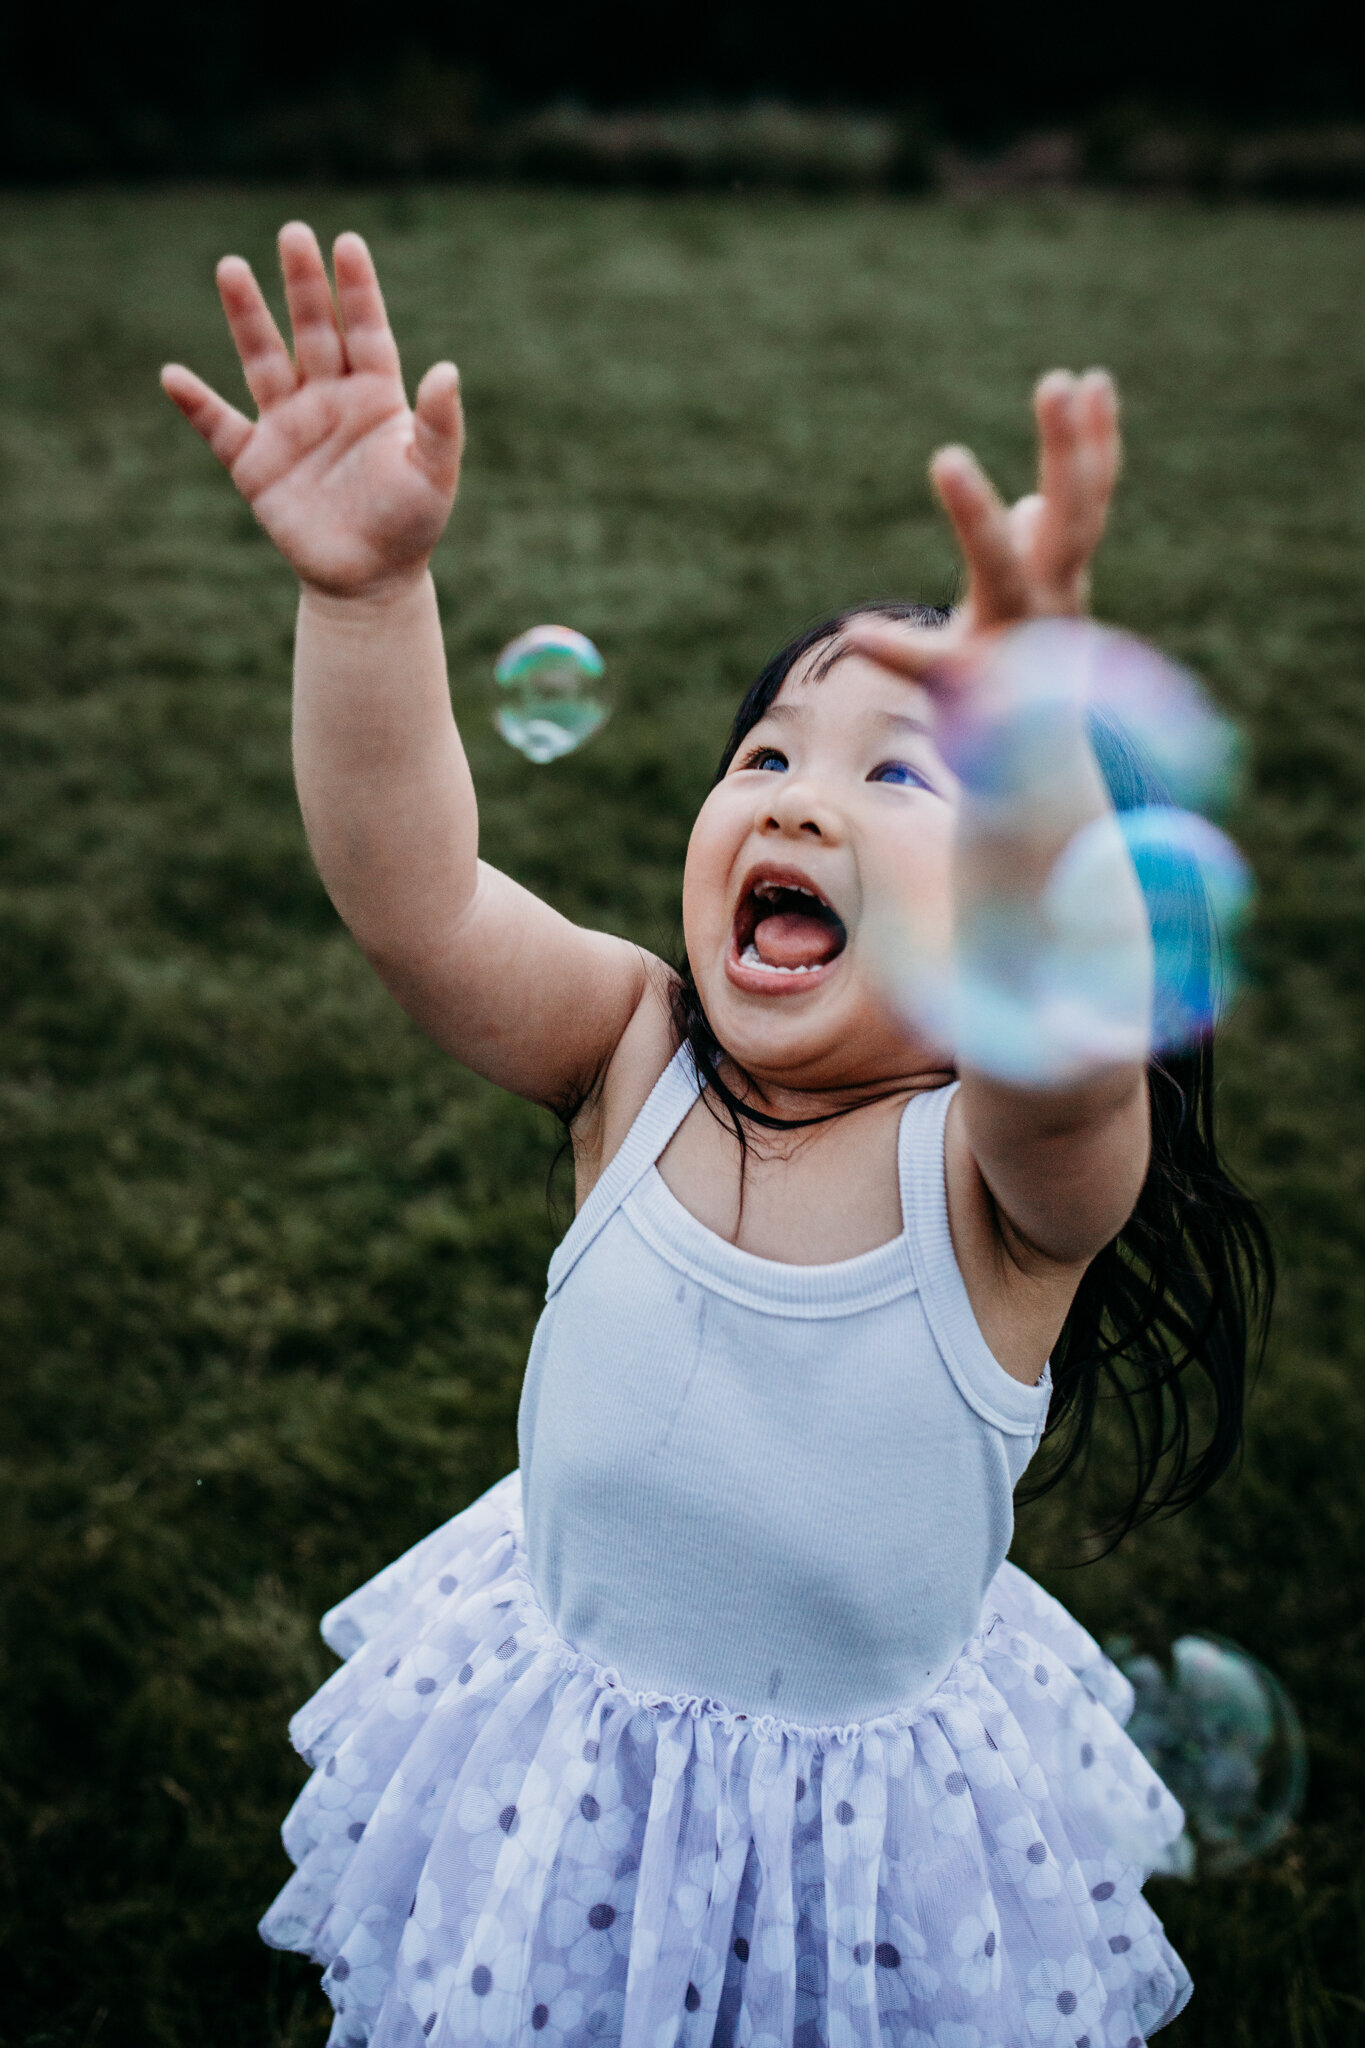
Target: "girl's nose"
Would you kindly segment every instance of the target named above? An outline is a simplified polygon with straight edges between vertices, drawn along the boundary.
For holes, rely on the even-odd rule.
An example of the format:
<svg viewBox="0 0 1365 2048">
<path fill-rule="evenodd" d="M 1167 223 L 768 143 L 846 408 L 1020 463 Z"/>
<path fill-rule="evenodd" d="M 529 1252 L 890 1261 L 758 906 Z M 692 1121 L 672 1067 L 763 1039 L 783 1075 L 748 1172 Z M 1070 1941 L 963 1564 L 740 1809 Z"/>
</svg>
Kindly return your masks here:
<svg viewBox="0 0 1365 2048">
<path fill-rule="evenodd" d="M 824 799 L 815 785 L 803 777 L 786 775 L 772 778 L 774 789 L 764 792 L 766 800 L 760 808 L 757 824 L 761 833 L 812 838 L 826 844 L 840 844 L 844 836 L 843 821 L 836 807 Z"/>
</svg>

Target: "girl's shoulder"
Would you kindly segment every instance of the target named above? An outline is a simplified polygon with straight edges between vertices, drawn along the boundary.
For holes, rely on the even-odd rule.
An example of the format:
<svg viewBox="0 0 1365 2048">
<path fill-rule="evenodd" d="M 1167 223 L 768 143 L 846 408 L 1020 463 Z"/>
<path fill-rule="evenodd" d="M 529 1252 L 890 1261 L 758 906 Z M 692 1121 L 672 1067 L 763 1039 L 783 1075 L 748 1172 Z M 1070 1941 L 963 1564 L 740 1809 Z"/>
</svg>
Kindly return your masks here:
<svg viewBox="0 0 1365 2048">
<path fill-rule="evenodd" d="M 641 954 L 646 970 L 644 991 L 627 1026 L 595 1083 L 568 1119 L 575 1167 L 576 1207 L 581 1208 L 595 1184 L 615 1156 L 681 1043 L 673 1006 L 680 979 L 675 971 L 655 955 Z"/>
</svg>

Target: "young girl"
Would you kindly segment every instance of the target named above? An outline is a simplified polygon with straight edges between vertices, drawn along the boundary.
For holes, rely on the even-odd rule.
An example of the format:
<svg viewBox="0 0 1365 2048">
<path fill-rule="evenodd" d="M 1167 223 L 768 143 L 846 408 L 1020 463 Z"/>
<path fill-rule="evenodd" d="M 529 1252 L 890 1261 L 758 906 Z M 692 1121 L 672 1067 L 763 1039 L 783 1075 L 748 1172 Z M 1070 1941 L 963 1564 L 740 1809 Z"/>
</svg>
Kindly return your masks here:
<svg viewBox="0 0 1365 2048">
<path fill-rule="evenodd" d="M 254 425 L 180 366 L 163 379 L 300 577 L 294 745 L 303 817 L 327 889 L 380 975 L 425 1030 L 474 1070 L 557 1111 L 572 1132 L 579 1209 L 553 1260 L 520 1408 L 520 1468 L 331 1612 L 323 1632 L 345 1661 L 292 1726 L 313 1773 L 284 1829 L 297 1872 L 263 1920 L 264 1938 L 325 1963 L 336 2042 L 407 2048 L 488 2041 L 738 2048 L 1135 2048 L 1182 2009 L 1190 1983 L 1139 1888 L 1182 1828 L 1181 1811 L 1122 1731 L 1130 1691 L 1082 1628 L 1006 1559 L 1014 1490 L 1047 1429 L 1077 1454 L 1105 1374 L 1136 1374 L 1141 1495 L 1179 1503 L 1211 1484 L 1235 1447 L 1247 1318 L 1264 1251 L 1253 1213 L 1216 1167 L 1207 1052 L 1148 1072 L 1141 1057 L 1078 1068 L 1049 1088 L 1009 1086 L 910 1033 L 880 999 L 868 914 L 887 897 L 913 903 L 920 928 L 947 933 L 988 799 L 954 777 L 934 737 L 941 698 L 971 705 L 976 654 L 1015 621 L 1079 611 L 1117 466 L 1116 404 L 1107 377 L 1052 374 L 1038 389 L 1041 490 L 1007 512 L 964 450 L 942 452 L 933 473 L 966 552 L 970 595 L 953 619 L 907 606 L 844 614 L 779 654 L 747 696 L 690 839 L 682 892 L 687 964 L 681 975 L 623 940 L 578 929 L 477 858 L 476 800 L 452 715 L 429 559 L 453 503 L 463 436 L 455 367 L 430 369 L 409 411 L 374 271 L 358 236 L 335 245 L 335 300 L 312 232 L 294 223 L 280 235 L 293 358 L 245 262 L 225 259 L 218 284 L 259 416 Z M 1055 763 L 1049 810 L 1058 845 L 1110 804 L 1082 727 Z M 1179 1372 L 1204 1372 L 1218 1418 L 1209 1448 L 1190 1459 Z M 995 816 L 996 858 L 1036 859 Z"/>
</svg>

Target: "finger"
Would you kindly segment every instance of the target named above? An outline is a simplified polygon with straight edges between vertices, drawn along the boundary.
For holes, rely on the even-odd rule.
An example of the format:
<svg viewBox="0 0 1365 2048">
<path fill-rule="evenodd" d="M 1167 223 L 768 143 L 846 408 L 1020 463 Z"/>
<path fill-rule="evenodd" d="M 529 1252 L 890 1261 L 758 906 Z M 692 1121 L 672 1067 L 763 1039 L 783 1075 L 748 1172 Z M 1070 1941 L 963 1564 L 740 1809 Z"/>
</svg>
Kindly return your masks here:
<svg viewBox="0 0 1365 2048">
<path fill-rule="evenodd" d="M 1077 494 L 1076 462 L 1082 445 L 1078 382 L 1069 372 L 1056 370 L 1042 378 L 1034 390 L 1034 409 L 1038 435 L 1038 495 L 1048 504 L 1069 510 Z"/>
<path fill-rule="evenodd" d="M 1117 479 L 1121 456 L 1117 394 L 1111 375 L 1102 369 L 1091 369 L 1078 379 L 1056 371 L 1040 382 L 1034 397 L 1039 424 L 1041 459 L 1044 469 L 1052 462 L 1064 464 L 1070 459 L 1086 487 L 1106 505 Z"/>
<path fill-rule="evenodd" d="M 867 619 L 849 623 L 840 636 L 842 652 L 860 655 L 909 682 L 923 683 L 942 674 L 952 658 L 954 642 L 946 638 L 944 628 L 920 628 Z"/>
<path fill-rule="evenodd" d="M 398 350 L 391 331 L 372 258 L 364 240 L 356 233 L 344 233 L 335 240 L 333 256 L 337 291 L 348 363 L 353 370 L 396 376 L 401 374 Z"/>
<path fill-rule="evenodd" d="M 1023 616 L 1029 611 L 1026 576 L 1012 544 L 1005 507 L 970 451 L 959 447 L 941 449 L 931 464 L 931 476 L 939 496 L 955 528 L 970 574 L 969 596 L 975 624 L 982 627 Z"/>
<path fill-rule="evenodd" d="M 1100 478 L 1107 497 L 1111 497 L 1121 469 L 1122 453 L 1118 395 L 1113 379 L 1106 370 L 1089 369 L 1080 380 L 1079 391 L 1082 431 L 1094 449 Z"/>
<path fill-rule="evenodd" d="M 294 365 L 250 266 L 240 257 L 228 256 L 217 265 L 216 277 L 220 296 L 251 396 L 262 410 L 290 395 L 299 385 Z"/>
<path fill-rule="evenodd" d="M 1040 522 L 1046 514 L 1046 502 L 1040 493 L 1032 493 L 1018 500 L 1008 511 L 1007 520 L 1012 544 L 1017 554 L 1027 562 L 1033 555 Z"/>
<path fill-rule="evenodd" d="M 463 439 L 463 420 L 458 369 L 448 360 L 432 366 L 421 381 L 416 398 L 412 458 L 430 481 L 443 491 L 454 492 L 458 478 Z"/>
<path fill-rule="evenodd" d="M 254 431 L 251 423 L 190 370 L 179 364 L 167 364 L 162 369 L 160 379 L 163 389 L 223 464 L 230 472 Z"/>
<path fill-rule="evenodd" d="M 296 220 L 283 226 L 278 237 L 279 253 L 293 333 L 295 358 L 300 379 L 335 377 L 345 373 L 347 361 L 326 272 L 316 237 L 308 224 Z"/>
<path fill-rule="evenodd" d="M 1096 438 L 1080 381 L 1066 372 L 1053 372 L 1041 381 L 1035 393 L 1035 410 L 1039 432 L 1039 480 L 1043 509 L 1033 525 L 1032 566 L 1044 581 L 1055 584 L 1073 581 L 1083 571 L 1103 531 L 1112 473 L 1104 458 L 1103 436 Z"/>
</svg>

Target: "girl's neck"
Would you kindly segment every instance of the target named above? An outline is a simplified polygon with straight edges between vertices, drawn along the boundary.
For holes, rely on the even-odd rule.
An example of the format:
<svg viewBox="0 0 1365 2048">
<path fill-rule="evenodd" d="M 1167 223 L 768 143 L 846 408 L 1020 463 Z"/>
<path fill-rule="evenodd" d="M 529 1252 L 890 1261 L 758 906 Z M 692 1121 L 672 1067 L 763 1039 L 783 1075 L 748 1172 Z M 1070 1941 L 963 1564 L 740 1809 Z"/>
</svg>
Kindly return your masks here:
<svg viewBox="0 0 1365 2048">
<path fill-rule="evenodd" d="M 911 1074 L 868 1075 L 846 1084 L 824 1083 L 808 1087 L 795 1087 L 776 1078 L 753 1074 L 721 1050 L 712 1065 L 711 1081 L 727 1105 L 736 1109 L 741 1116 L 765 1128 L 798 1128 L 834 1120 L 889 1100 L 908 1100 L 911 1095 L 941 1088 L 956 1078 L 954 1070 L 946 1065 Z"/>
</svg>

